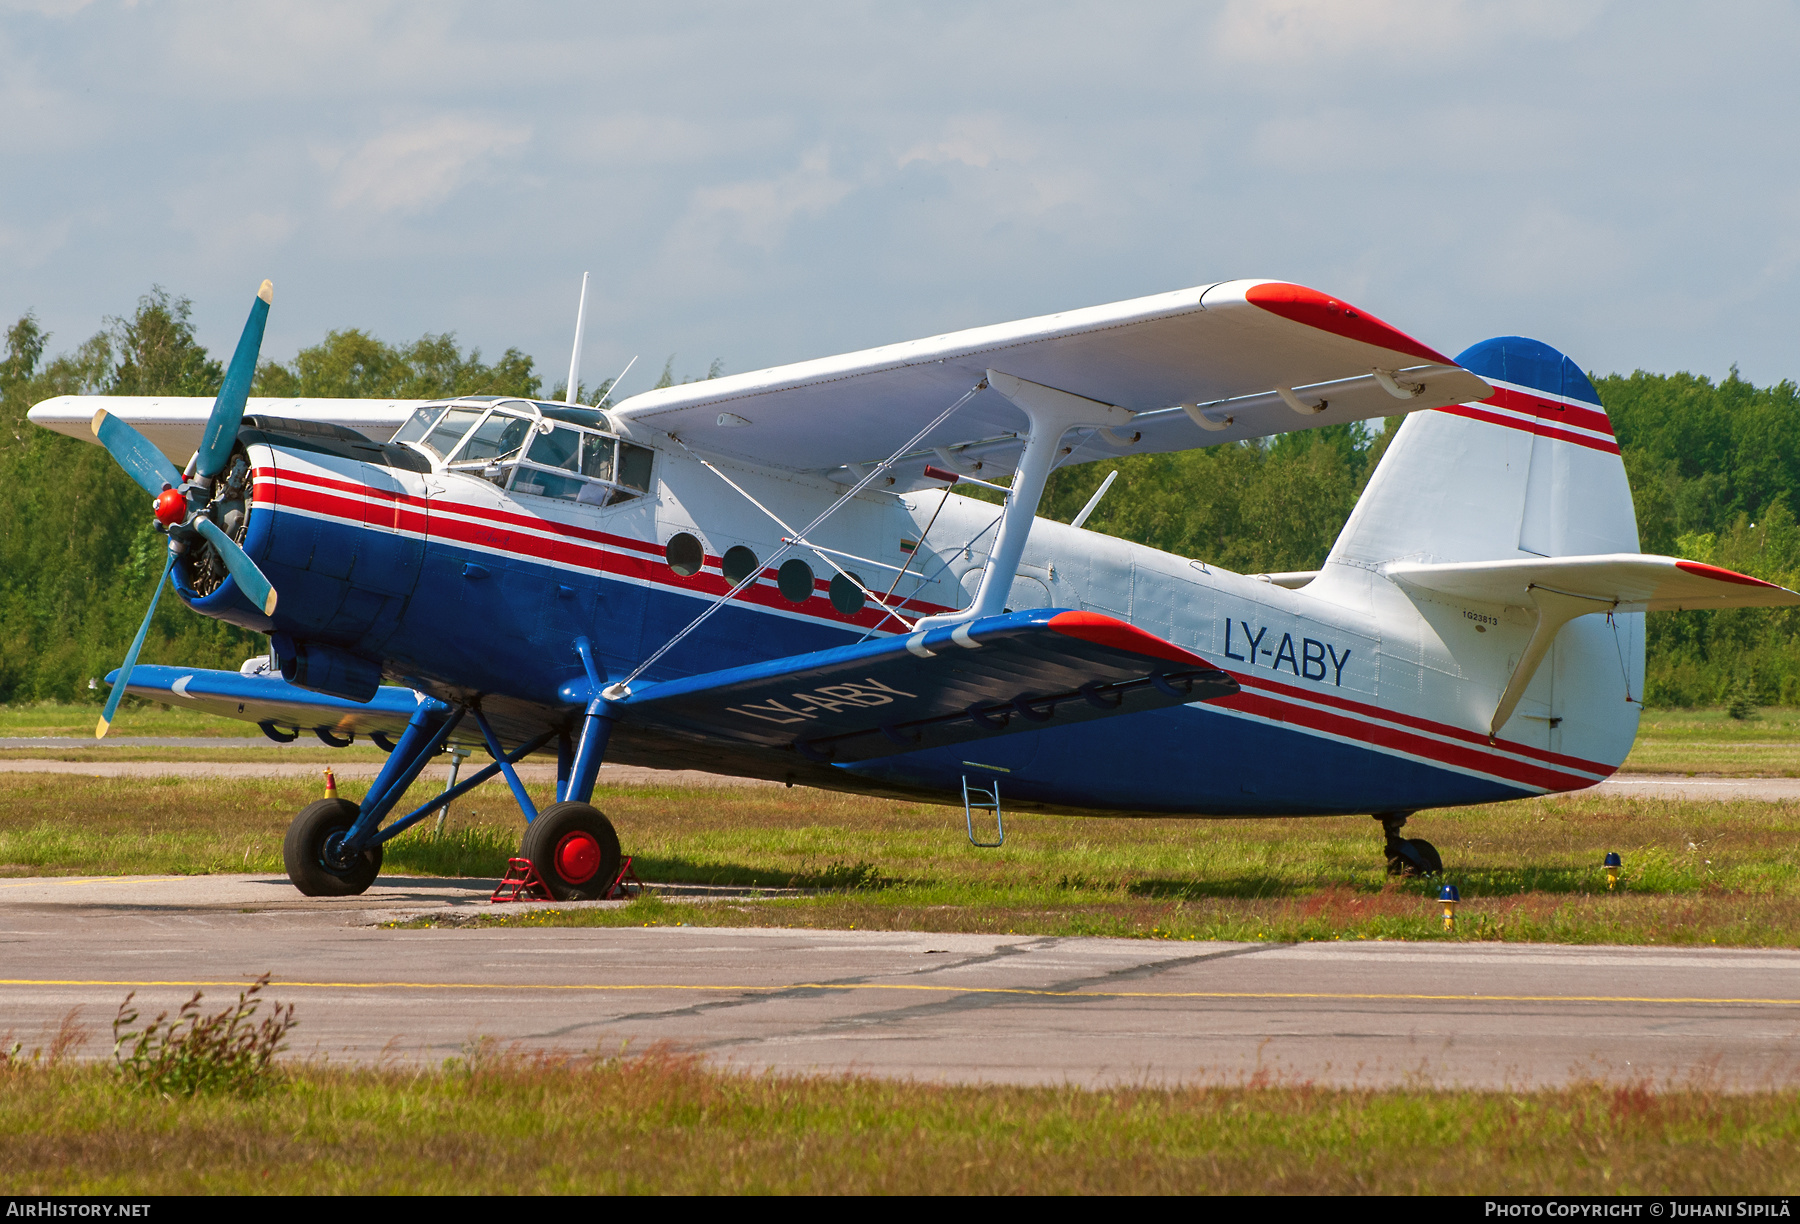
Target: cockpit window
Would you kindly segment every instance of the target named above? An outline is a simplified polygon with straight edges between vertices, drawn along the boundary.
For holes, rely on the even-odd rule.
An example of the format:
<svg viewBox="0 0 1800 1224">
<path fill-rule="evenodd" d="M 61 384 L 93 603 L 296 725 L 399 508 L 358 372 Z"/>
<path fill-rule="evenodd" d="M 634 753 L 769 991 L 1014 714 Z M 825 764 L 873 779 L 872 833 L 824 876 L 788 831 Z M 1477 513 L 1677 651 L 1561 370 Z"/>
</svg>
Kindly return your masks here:
<svg viewBox="0 0 1800 1224">
<path fill-rule="evenodd" d="M 432 451 L 449 469 L 480 476 L 517 494 L 603 507 L 635 499 L 649 492 L 654 450 L 619 439 L 607 429 L 610 422 L 601 414 L 585 409 L 579 422 L 569 419 L 573 412 L 565 406 L 542 406 L 513 399 L 482 407 L 433 405 L 420 408 L 395 436 L 395 441 L 410 442 Z"/>
<path fill-rule="evenodd" d="M 575 429 L 557 426 L 547 434 L 539 434 L 532 440 L 528 455 L 530 461 L 547 467 L 574 471 L 577 467 L 577 456 L 583 435 Z"/>
<path fill-rule="evenodd" d="M 438 404 L 419 408 L 390 440 L 396 443 L 419 442 L 425 437 L 432 424 L 444 410 L 444 405 Z"/>
<path fill-rule="evenodd" d="M 453 456 L 451 463 L 498 462 L 515 458 L 527 439 L 533 424 L 529 419 L 513 415 L 501 409 L 494 409 Z"/>
<path fill-rule="evenodd" d="M 483 415 L 484 409 L 455 407 L 446 412 L 435 428 L 424 438 L 422 444 L 441 459 L 450 453 L 468 430 Z"/>
</svg>

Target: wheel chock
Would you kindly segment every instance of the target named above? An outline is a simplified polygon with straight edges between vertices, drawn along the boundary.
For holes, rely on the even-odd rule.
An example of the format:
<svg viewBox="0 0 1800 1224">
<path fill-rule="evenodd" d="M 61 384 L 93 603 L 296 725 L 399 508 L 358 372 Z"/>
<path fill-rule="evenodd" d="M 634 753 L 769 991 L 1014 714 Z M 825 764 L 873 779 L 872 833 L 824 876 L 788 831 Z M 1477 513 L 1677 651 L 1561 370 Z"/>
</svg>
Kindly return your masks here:
<svg viewBox="0 0 1800 1224">
<path fill-rule="evenodd" d="M 548 901 L 554 899 L 530 860 L 522 857 L 514 857 L 509 860 L 505 874 L 490 899 L 490 903 L 538 900 Z"/>
<path fill-rule="evenodd" d="M 606 894 L 606 899 L 632 899 L 642 893 L 644 885 L 633 869 L 633 857 L 627 856 L 624 860 L 619 874 Z"/>
</svg>

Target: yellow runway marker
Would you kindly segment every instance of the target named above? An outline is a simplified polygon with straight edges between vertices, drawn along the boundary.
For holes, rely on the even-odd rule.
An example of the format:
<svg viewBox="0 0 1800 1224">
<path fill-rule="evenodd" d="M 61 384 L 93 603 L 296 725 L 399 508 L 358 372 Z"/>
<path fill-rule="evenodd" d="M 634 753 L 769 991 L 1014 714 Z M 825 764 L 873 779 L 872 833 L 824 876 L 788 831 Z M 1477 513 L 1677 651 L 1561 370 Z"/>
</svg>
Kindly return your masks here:
<svg viewBox="0 0 1800 1224">
<path fill-rule="evenodd" d="M 53 886 L 64 887 L 85 884 L 132 884 L 170 882 L 195 878 L 188 876 L 167 876 L 163 877 L 80 877 L 63 879 L 42 877 L 2 884 L 0 888 L 11 888 Z"/>
<path fill-rule="evenodd" d="M 835 983 L 801 982 L 772 985 L 726 984 L 608 984 L 484 983 L 383 981 L 379 982 L 319 982 L 271 979 L 269 987 L 330 990 L 513 991 L 581 992 L 585 993 L 675 991 L 726 993 L 770 993 L 793 990 L 850 991 L 898 991 L 943 994 L 1098 999 L 1309 1000 L 1334 1001 L 1590 1003 L 1637 1004 L 1720 1004 L 1800 1006 L 1800 998 L 1667 996 L 1598 996 L 1288 992 L 1234 992 L 1212 991 L 1171 992 L 1065 991 L 1025 988 L 981 987 L 894 983 Z M 237 980 L 160 980 L 0 979 L 0 987 L 104 986 L 140 989 L 153 987 L 226 988 L 246 986 L 251 979 Z"/>
</svg>

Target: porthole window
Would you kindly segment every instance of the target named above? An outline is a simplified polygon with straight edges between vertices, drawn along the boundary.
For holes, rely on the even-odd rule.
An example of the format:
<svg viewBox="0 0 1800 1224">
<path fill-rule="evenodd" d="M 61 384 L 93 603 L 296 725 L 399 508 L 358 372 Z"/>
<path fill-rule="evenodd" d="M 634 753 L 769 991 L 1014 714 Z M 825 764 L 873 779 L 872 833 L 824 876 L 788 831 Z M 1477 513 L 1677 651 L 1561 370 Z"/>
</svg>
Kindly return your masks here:
<svg viewBox="0 0 1800 1224">
<path fill-rule="evenodd" d="M 861 581 L 860 576 L 852 574 L 849 578 L 843 573 L 839 573 L 832 580 L 829 590 L 829 598 L 834 609 L 844 616 L 852 615 L 864 608 L 866 600 L 860 585 Z"/>
<path fill-rule="evenodd" d="M 726 581 L 734 587 L 757 572 L 759 568 L 759 561 L 753 550 L 738 544 L 727 550 L 722 559 L 722 571 Z"/>
<path fill-rule="evenodd" d="M 813 595 L 815 584 L 814 570 L 801 558 L 791 558 L 778 569 L 778 588 L 782 596 L 791 603 L 802 604 Z"/>
<path fill-rule="evenodd" d="M 692 534 L 683 532 L 671 537 L 666 546 L 666 556 L 670 567 L 678 576 L 689 577 L 699 572 L 705 561 L 705 550 L 700 540 Z"/>
</svg>

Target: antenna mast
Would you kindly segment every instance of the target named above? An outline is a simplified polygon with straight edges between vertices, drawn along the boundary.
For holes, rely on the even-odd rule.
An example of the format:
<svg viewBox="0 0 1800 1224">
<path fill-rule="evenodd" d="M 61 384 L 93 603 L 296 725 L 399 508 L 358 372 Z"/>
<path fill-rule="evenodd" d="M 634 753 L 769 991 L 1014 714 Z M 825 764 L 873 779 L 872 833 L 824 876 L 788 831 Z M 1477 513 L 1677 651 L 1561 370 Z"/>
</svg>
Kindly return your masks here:
<svg viewBox="0 0 1800 1224">
<path fill-rule="evenodd" d="M 578 379 L 581 357 L 585 310 L 589 273 L 584 272 L 581 289 L 570 368 L 567 383 L 564 402 L 573 405 L 577 404 Z"/>
</svg>

